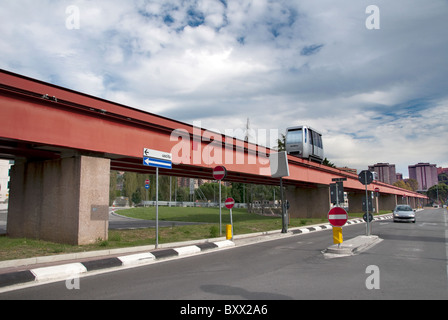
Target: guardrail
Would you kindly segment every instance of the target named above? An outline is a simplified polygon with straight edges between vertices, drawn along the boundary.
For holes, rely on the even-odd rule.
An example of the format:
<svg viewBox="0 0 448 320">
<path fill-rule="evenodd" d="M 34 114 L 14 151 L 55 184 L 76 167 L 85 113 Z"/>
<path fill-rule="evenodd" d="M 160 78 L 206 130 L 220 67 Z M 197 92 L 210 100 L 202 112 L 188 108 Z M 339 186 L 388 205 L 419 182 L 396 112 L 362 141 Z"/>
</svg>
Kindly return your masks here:
<svg viewBox="0 0 448 320">
<path fill-rule="evenodd" d="M 211 202 L 182 202 L 176 201 L 178 202 L 172 201 L 158 201 L 158 205 L 160 206 L 183 207 L 219 207 L 219 203 Z M 142 201 L 141 205 L 144 206 L 155 206 L 157 202 L 153 201 Z M 243 203 L 236 203 L 234 207 L 235 208 L 247 208 L 247 204 Z M 225 208 L 224 203 L 223 201 L 220 207 Z"/>
</svg>

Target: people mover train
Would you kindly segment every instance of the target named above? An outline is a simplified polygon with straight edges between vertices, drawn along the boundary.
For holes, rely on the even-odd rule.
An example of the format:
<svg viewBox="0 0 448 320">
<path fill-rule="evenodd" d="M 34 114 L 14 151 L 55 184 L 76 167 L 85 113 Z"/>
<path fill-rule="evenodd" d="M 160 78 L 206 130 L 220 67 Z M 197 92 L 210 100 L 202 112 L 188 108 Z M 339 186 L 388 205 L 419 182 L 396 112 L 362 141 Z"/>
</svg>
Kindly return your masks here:
<svg viewBox="0 0 448 320">
<path fill-rule="evenodd" d="M 314 129 L 308 126 L 297 126 L 287 128 L 285 146 L 287 153 L 294 156 L 322 163 L 324 159 L 323 145 L 322 140 L 322 134 Z"/>
</svg>

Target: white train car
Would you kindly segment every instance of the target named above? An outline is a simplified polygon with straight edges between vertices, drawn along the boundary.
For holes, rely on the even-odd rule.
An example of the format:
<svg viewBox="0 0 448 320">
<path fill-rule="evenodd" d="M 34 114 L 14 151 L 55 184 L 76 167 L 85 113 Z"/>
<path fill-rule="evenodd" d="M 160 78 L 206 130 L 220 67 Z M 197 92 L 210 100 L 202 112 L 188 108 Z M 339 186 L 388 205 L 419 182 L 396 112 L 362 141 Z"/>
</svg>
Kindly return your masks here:
<svg viewBox="0 0 448 320">
<path fill-rule="evenodd" d="M 287 127 L 285 146 L 287 153 L 294 156 L 322 163 L 324 159 L 324 154 L 322 138 L 322 134 L 316 130 L 308 126 Z"/>
</svg>

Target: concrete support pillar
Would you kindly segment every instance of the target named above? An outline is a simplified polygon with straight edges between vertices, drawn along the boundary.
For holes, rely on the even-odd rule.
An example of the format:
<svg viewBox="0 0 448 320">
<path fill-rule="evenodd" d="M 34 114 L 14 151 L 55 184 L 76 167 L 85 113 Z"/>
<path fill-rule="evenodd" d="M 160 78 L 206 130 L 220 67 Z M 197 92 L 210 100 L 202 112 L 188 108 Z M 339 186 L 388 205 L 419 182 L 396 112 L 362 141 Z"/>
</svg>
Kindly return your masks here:
<svg viewBox="0 0 448 320">
<path fill-rule="evenodd" d="M 397 204 L 403 204 L 407 205 L 409 204 L 408 197 L 404 197 L 399 195 L 395 196 L 397 197 Z"/>
<path fill-rule="evenodd" d="M 412 197 L 410 197 L 409 200 L 409 204 L 412 208 L 416 208 L 417 207 L 417 203 L 416 198 Z"/>
<path fill-rule="evenodd" d="M 363 204 L 363 198 L 365 197 L 365 193 L 348 193 L 348 199 L 349 213 L 361 213 L 365 212 L 363 209 L 362 202 Z M 372 207 L 374 213 L 378 214 L 381 209 L 380 201 L 380 197 L 372 196 L 372 192 L 369 191 L 368 194 L 369 197 L 372 197 Z"/>
<path fill-rule="evenodd" d="M 39 162 L 19 162 L 14 165 L 11 171 L 11 186 L 7 227 L 7 234 L 12 237 L 23 237 L 46 240 L 61 243 L 80 245 L 92 243 L 99 239 L 108 240 L 108 213 L 110 166 L 110 159 L 97 158 L 77 155 L 73 157 Z"/>
<path fill-rule="evenodd" d="M 426 199 L 418 198 L 416 198 L 417 208 L 422 208 L 426 205 L 427 201 Z"/>
<path fill-rule="evenodd" d="M 390 210 L 390 211 L 394 210 L 394 209 L 397 204 L 397 196 L 392 194 L 380 194 L 379 198 L 378 196 L 379 204 L 379 209 L 382 210 Z"/>
<path fill-rule="evenodd" d="M 292 186 L 288 186 L 286 189 L 286 198 L 290 203 L 290 208 L 288 212 L 291 218 L 326 218 L 330 208 L 330 195 L 329 186 L 322 185 L 315 188 L 300 188 Z"/>
<path fill-rule="evenodd" d="M 379 214 L 379 199 L 376 195 L 375 197 L 374 195 L 373 200 L 374 213 Z"/>
<path fill-rule="evenodd" d="M 362 201 L 363 195 L 365 198 L 365 193 L 355 193 L 349 192 L 348 195 L 348 212 L 351 213 L 360 213 L 364 212 L 362 206 Z"/>
</svg>

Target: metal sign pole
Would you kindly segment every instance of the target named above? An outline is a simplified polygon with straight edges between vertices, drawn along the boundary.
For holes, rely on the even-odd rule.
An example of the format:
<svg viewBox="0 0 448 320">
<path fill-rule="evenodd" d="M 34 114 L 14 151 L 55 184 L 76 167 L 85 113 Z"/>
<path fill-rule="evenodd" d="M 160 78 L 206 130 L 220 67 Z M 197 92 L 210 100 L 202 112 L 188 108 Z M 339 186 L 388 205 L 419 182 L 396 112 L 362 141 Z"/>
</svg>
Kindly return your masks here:
<svg viewBox="0 0 448 320">
<path fill-rule="evenodd" d="M 339 193 L 338 188 L 338 184 L 336 181 L 336 206 L 339 207 Z"/>
<path fill-rule="evenodd" d="M 286 208 L 285 203 L 285 199 L 283 187 L 283 177 L 289 176 L 289 171 L 288 156 L 286 151 L 276 153 L 271 153 L 269 156 L 271 176 L 273 178 L 280 178 L 280 191 L 281 195 L 282 215 L 282 233 L 288 233 L 288 224 Z"/>
<path fill-rule="evenodd" d="M 365 186 L 366 194 L 366 218 L 367 216 L 366 223 L 366 235 L 369 236 L 370 236 L 370 227 L 369 210 L 368 206 L 369 208 L 368 202 L 369 204 L 368 193 L 367 182 Z M 367 181 L 367 171 L 364 172 L 365 178 L 366 183 Z"/>
<path fill-rule="evenodd" d="M 285 202 L 284 195 L 283 184 L 282 177 L 280 177 L 280 189 L 281 193 L 282 209 L 282 233 L 287 233 L 288 229 L 287 225 L 286 212 Z"/>
<path fill-rule="evenodd" d="M 159 169 L 160 168 L 156 167 L 156 243 L 155 247 L 157 250 L 158 246 L 159 226 L 158 219 L 158 188 L 159 184 L 158 183 Z"/>
<path fill-rule="evenodd" d="M 233 242 L 234 235 L 233 222 L 232 213 L 232 209 L 230 209 L 230 220 L 232 231 L 232 239 L 231 239 Z"/>
<path fill-rule="evenodd" d="M 220 221 L 219 225 L 220 235 L 222 235 L 222 205 L 221 201 L 222 196 L 221 189 L 221 181 L 226 178 L 227 172 L 226 168 L 222 166 L 218 166 L 213 169 L 213 176 L 215 180 L 219 183 L 219 221 Z"/>
<path fill-rule="evenodd" d="M 222 234 L 222 210 L 221 205 L 222 207 L 221 202 L 221 182 L 222 181 L 218 180 L 219 186 L 219 211 L 220 227 L 220 237 Z"/>
</svg>

